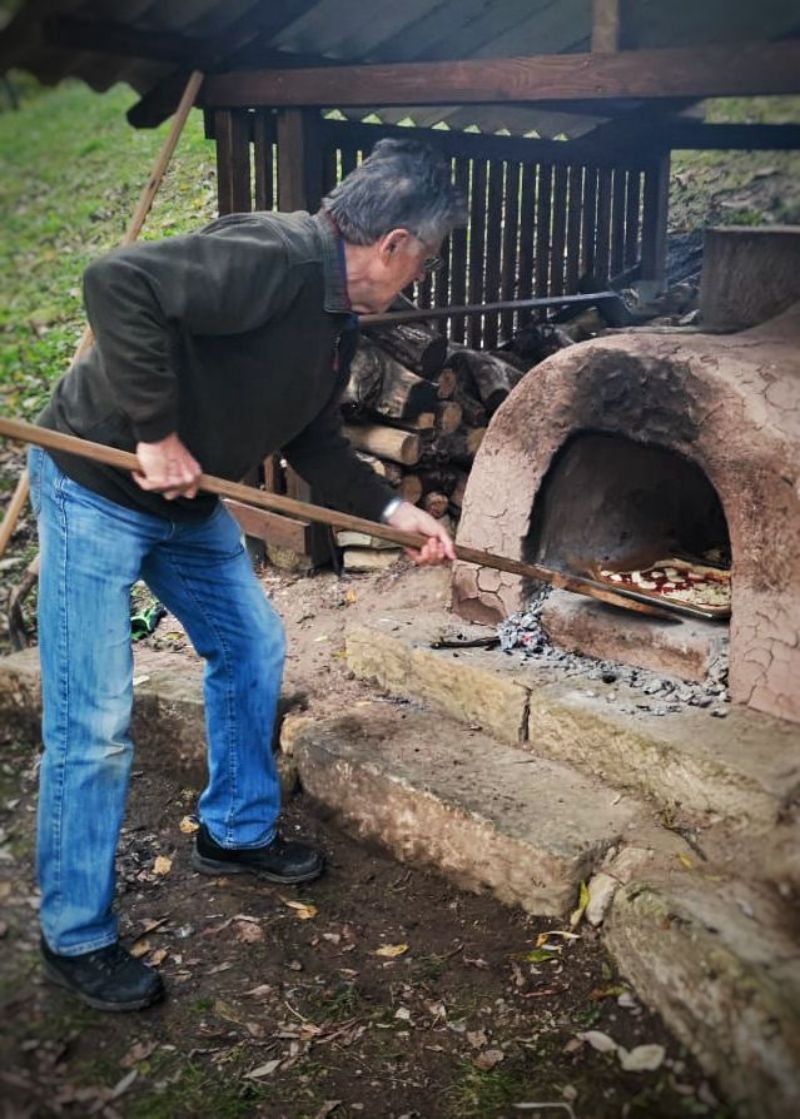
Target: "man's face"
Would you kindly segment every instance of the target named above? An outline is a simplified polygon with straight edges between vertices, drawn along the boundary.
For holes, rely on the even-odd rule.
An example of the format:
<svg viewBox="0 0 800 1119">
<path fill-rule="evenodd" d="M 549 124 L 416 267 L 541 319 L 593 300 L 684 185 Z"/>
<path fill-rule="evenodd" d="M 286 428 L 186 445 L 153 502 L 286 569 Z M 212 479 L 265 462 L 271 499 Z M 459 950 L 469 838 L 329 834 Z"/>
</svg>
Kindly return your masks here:
<svg viewBox="0 0 800 1119">
<path fill-rule="evenodd" d="M 373 245 L 369 246 L 365 256 L 363 272 L 352 286 L 350 293 L 353 309 L 360 313 L 379 313 L 388 309 L 398 294 L 413 282 L 421 280 L 429 270 L 440 246 L 427 245 L 415 235 L 404 229 L 396 229 L 387 234 Z"/>
</svg>

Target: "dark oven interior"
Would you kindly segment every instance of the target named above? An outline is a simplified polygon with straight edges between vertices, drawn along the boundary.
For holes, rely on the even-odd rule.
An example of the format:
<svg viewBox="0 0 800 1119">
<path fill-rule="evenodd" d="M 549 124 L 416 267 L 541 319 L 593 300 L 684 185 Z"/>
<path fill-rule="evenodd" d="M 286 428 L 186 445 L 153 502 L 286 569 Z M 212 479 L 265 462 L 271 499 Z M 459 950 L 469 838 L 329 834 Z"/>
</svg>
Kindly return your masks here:
<svg viewBox="0 0 800 1119">
<path fill-rule="evenodd" d="M 581 430 L 566 441 L 553 460 L 536 497 L 524 550 L 526 560 L 565 571 L 585 574 L 598 562 L 615 568 L 637 567 L 665 557 L 681 556 L 725 567 L 730 566 L 730 541 L 725 515 L 716 491 L 700 467 L 684 456 L 663 446 L 644 444 L 623 436 Z"/>
</svg>

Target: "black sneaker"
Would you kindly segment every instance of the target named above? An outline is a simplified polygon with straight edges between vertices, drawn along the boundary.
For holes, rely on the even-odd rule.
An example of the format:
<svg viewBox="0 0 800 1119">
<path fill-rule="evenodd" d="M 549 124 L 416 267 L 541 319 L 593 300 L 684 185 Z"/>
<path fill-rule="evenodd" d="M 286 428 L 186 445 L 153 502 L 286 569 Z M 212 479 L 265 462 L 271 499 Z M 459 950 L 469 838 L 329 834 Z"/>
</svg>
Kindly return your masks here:
<svg viewBox="0 0 800 1119">
<path fill-rule="evenodd" d="M 117 943 L 97 950 L 75 956 L 65 956 L 54 953 L 42 938 L 41 949 L 44 960 L 44 971 L 48 978 L 71 991 L 93 1008 L 106 1011 L 129 1011 L 143 1009 L 161 1000 L 166 992 L 161 976 L 148 966 L 136 959 Z"/>
<path fill-rule="evenodd" d="M 209 875 L 251 873 L 271 882 L 289 884 L 305 882 L 319 877 L 324 868 L 324 857 L 316 848 L 302 842 L 285 840 L 279 835 L 266 847 L 247 849 L 226 849 L 217 844 L 212 838 L 205 825 L 201 824 L 195 839 L 192 863 L 195 870 Z"/>
</svg>

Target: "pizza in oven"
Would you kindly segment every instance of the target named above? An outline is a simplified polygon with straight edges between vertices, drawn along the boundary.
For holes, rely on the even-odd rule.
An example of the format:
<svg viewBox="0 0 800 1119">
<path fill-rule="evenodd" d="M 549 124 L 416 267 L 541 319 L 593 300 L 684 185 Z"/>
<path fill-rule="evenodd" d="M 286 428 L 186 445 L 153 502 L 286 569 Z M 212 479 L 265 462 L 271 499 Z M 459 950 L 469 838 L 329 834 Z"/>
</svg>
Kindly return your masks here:
<svg viewBox="0 0 800 1119">
<path fill-rule="evenodd" d="M 628 570 L 616 570 L 597 565 L 594 574 L 597 579 L 610 585 L 633 590 L 653 597 L 714 611 L 722 615 L 729 614 L 731 606 L 731 591 L 730 570 L 705 566 L 674 558 L 658 561 L 646 567 Z"/>
</svg>

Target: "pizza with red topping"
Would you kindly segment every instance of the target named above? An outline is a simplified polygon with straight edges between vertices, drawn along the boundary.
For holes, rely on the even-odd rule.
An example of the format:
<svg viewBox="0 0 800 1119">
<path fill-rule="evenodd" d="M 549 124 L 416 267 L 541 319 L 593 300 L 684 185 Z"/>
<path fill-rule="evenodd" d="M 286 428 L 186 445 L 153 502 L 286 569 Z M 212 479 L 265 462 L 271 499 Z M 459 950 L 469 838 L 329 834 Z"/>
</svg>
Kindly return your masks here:
<svg viewBox="0 0 800 1119">
<path fill-rule="evenodd" d="M 731 573 L 727 569 L 705 566 L 674 558 L 657 561 L 649 566 L 626 570 L 617 570 L 597 565 L 593 574 L 595 578 L 613 587 L 626 588 L 655 598 L 682 603 L 711 611 L 721 616 L 729 615 L 731 607 Z"/>
</svg>

